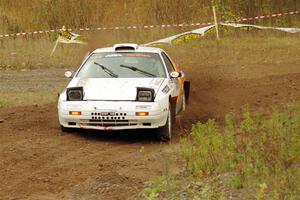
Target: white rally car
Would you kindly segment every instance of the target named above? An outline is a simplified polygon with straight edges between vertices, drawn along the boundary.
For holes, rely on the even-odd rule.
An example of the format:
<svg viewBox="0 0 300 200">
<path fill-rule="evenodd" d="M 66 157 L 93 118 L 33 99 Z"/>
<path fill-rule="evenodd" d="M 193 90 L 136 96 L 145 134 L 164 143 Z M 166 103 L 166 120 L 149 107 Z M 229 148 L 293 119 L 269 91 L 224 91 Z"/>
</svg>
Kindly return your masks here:
<svg viewBox="0 0 300 200">
<path fill-rule="evenodd" d="M 97 49 L 88 56 L 76 72 L 66 72 L 65 76 L 72 79 L 64 91 L 60 94 L 58 102 L 58 110 L 59 122 L 63 131 L 69 131 L 80 128 L 86 129 L 109 130 L 136 129 L 157 129 L 159 135 L 162 140 L 170 140 L 176 115 L 185 109 L 189 94 L 189 82 L 185 80 L 184 73 L 173 62 L 167 54 L 162 49 L 158 48 L 140 46 L 136 44 L 117 44 L 112 47 Z"/>
</svg>

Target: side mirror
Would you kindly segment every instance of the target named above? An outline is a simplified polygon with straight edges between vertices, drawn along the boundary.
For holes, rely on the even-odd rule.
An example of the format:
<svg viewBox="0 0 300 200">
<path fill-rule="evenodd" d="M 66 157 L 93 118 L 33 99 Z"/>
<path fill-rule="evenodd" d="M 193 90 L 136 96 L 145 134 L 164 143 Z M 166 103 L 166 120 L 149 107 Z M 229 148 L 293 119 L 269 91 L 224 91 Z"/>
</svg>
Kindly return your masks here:
<svg viewBox="0 0 300 200">
<path fill-rule="evenodd" d="M 181 73 L 176 71 L 172 72 L 170 74 L 171 79 L 172 78 L 177 78 L 181 77 Z"/>
<path fill-rule="evenodd" d="M 71 71 L 66 71 L 65 73 L 65 77 L 68 78 L 73 78 L 75 74 L 75 72 Z"/>
</svg>

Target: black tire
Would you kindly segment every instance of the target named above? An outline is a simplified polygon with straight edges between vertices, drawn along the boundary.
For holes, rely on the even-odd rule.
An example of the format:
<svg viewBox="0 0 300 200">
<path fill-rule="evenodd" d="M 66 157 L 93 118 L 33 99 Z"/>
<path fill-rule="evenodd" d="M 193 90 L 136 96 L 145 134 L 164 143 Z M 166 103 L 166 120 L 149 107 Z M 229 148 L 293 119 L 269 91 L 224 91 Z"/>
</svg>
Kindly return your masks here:
<svg viewBox="0 0 300 200">
<path fill-rule="evenodd" d="M 184 92 L 186 104 L 187 106 L 189 103 L 190 89 L 190 81 L 185 81 L 184 84 Z"/>
<path fill-rule="evenodd" d="M 169 107 L 169 108 L 167 120 L 165 126 L 159 128 L 158 131 L 158 135 L 160 140 L 164 142 L 167 142 L 171 140 L 172 136 L 174 120 L 175 120 L 174 113 L 174 109 L 170 102 Z"/>
<path fill-rule="evenodd" d="M 61 125 L 60 128 L 61 126 L 61 131 L 67 133 L 71 133 L 75 131 L 75 129 L 73 128 L 68 128 Z"/>
</svg>

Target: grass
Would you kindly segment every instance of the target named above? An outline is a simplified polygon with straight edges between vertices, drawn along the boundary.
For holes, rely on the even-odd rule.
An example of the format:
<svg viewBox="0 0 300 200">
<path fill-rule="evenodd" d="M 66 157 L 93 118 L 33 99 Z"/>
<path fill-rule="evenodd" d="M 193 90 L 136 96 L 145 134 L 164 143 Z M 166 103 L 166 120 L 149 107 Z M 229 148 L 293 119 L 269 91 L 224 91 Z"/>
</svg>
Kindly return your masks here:
<svg viewBox="0 0 300 200">
<path fill-rule="evenodd" d="M 185 59 L 195 56 L 202 62 L 197 65 L 210 66 L 224 66 L 228 67 L 233 66 L 247 66 L 259 64 L 264 65 L 278 65 L 283 64 L 298 63 L 300 60 L 296 53 L 300 50 L 299 45 L 299 38 L 300 34 L 288 34 L 270 31 L 244 31 L 233 30 L 221 33 L 221 40 L 217 42 L 215 40 L 215 35 L 211 34 L 193 42 L 193 40 L 183 45 L 178 45 L 174 47 L 166 48 L 171 55 L 176 56 L 179 63 L 183 63 L 188 66 L 195 66 L 194 59 Z"/>
<path fill-rule="evenodd" d="M 206 123 L 198 123 L 193 126 L 190 137 L 181 139 L 181 146 L 180 153 L 185 165 L 185 173 L 166 178 L 165 176 L 160 177 L 142 192 L 147 199 L 160 199 L 164 197 L 168 199 L 179 199 L 183 196 L 188 199 L 227 199 L 231 197 L 238 199 L 298 199 L 300 196 L 300 188 L 299 190 L 300 179 L 300 104 L 296 105 L 289 105 L 284 109 L 280 111 L 275 108 L 268 117 L 263 117 L 258 113 L 251 113 L 245 109 L 242 122 L 234 122 L 232 113 L 226 116 L 226 125 L 224 128 L 219 126 L 214 120 L 210 120 Z M 168 179 L 170 184 L 165 184 Z"/>
<path fill-rule="evenodd" d="M 157 0 L 149 1 L 142 0 L 126 1 L 119 3 L 110 3 L 100 0 L 80 0 L 75 4 L 69 0 L 48 1 L 42 0 L 25 0 L 12 3 L 10 0 L 0 0 L 0 7 L 1 17 L 0 30 L 4 33 L 15 33 L 21 31 L 28 31 L 59 28 L 65 25 L 69 28 L 96 27 L 103 26 L 107 27 L 116 25 L 167 24 L 187 22 L 211 21 L 211 2 L 202 0 L 192 0 L 187 3 L 183 4 L 181 0 L 167 0 L 162 2 Z M 61 67 L 78 66 L 87 51 L 119 42 L 130 42 L 145 43 L 192 29 L 190 28 L 174 29 L 170 28 L 162 29 L 125 30 L 96 32 L 75 32 L 85 35 L 89 35 L 92 42 L 87 47 L 76 45 L 59 45 L 53 57 L 49 56 L 54 45 L 56 34 L 20 37 L 12 39 L 0 39 L 0 69 L 12 69 Z M 269 34 L 268 30 L 258 34 L 229 32 L 222 30 L 221 36 L 222 40 L 216 44 L 213 33 L 202 43 L 203 39 L 191 44 L 187 44 L 187 48 L 178 45 L 169 49 L 170 53 L 184 66 L 194 66 L 193 59 L 189 59 L 196 52 L 199 59 L 204 60 L 204 65 L 233 65 L 237 63 L 246 65 L 258 63 L 267 64 L 280 64 L 281 61 L 295 63 L 300 61 L 297 52 L 299 48 L 299 33 L 295 36 L 280 34 Z M 220 18 L 225 20 L 237 18 L 241 16 L 253 15 L 291 10 L 297 10 L 298 6 L 294 1 L 272 3 L 259 1 L 248 2 L 242 1 L 226 2 L 215 0 Z M 258 21 L 259 24 L 277 25 L 295 27 L 299 26 L 299 15 L 263 21 Z"/>
<path fill-rule="evenodd" d="M 129 0 L 120 2 L 118 1 L 92 0 L 78 0 L 75 2 L 71 0 L 58 0 L 54 1 L 46 0 L 24 0 L 20 1 L 0 0 L 0 8 L 1 16 L 0 31 L 13 33 L 20 31 L 31 31 L 43 29 L 48 29 L 59 28 L 63 25 L 73 28 L 78 28 L 119 25 L 148 24 L 159 24 L 191 22 L 212 22 L 212 2 L 204 0 L 191 0 L 187 1 L 179 0 L 166 0 L 162 1 L 158 0 Z M 299 9 L 299 5 L 296 0 L 278 1 L 275 3 L 271 1 L 263 1 L 259 0 L 247 1 L 243 0 L 233 1 L 214 0 L 214 3 L 217 7 L 217 13 L 220 20 L 230 20 L 242 17 L 253 17 L 259 15 L 289 11 L 293 11 Z M 263 23 L 282 24 L 290 26 L 294 23 L 299 24 L 299 18 L 294 16 L 286 16 L 278 19 L 263 20 Z"/>
<path fill-rule="evenodd" d="M 243 66 L 245 67 L 257 64 L 267 66 L 269 65 L 276 66 L 299 63 L 300 59 L 298 53 L 300 50 L 299 34 L 288 34 L 270 31 L 240 31 L 228 30 L 221 33 L 222 39 L 217 43 L 213 33 L 197 40 L 172 46 L 166 45 L 162 47 L 183 67 L 196 65 L 200 68 L 209 66 L 216 67 L 220 66 L 227 67 Z M 108 34 L 105 32 L 96 32 L 89 35 L 91 43 L 87 46 L 75 44 L 59 44 L 53 56 L 49 57 L 53 48 L 56 37 L 54 34 L 4 40 L 0 40 L 0 69 L 17 69 L 54 68 L 62 68 L 66 67 L 79 66 L 83 58 L 87 51 L 91 51 L 96 48 L 103 47 L 120 42 L 127 42 L 144 43 L 185 31 L 186 29 L 181 30 L 173 29 L 164 30 L 149 30 L 144 32 L 120 30 Z M 189 59 L 197 56 L 197 60 Z M 82 32 L 83 36 L 88 32 Z"/>
<path fill-rule="evenodd" d="M 57 95 L 60 90 L 61 92 L 61 88 L 57 88 L 53 89 L 46 89 L 48 90 L 42 89 L 37 89 L 30 91 L 26 91 L 16 89 L 9 91 L 1 90 L 2 94 L 0 98 L 0 108 L 9 108 L 22 106 L 37 105 L 41 105 L 49 103 L 54 102 L 57 100 Z"/>
<path fill-rule="evenodd" d="M 4 101 L 0 101 L 0 108 L 4 108 L 6 103 Z"/>
<path fill-rule="evenodd" d="M 7 69 L 28 69 L 45 68 L 56 67 L 61 68 L 69 66 L 75 66 L 82 61 L 82 58 L 85 52 L 83 47 L 75 44 L 67 45 L 60 44 L 55 52 L 54 56 L 50 58 L 50 54 L 54 46 L 54 39 L 45 36 L 40 38 L 34 38 L 30 37 L 26 38 L 20 38 L 8 40 L 4 40 L 0 41 L 0 70 Z"/>
</svg>

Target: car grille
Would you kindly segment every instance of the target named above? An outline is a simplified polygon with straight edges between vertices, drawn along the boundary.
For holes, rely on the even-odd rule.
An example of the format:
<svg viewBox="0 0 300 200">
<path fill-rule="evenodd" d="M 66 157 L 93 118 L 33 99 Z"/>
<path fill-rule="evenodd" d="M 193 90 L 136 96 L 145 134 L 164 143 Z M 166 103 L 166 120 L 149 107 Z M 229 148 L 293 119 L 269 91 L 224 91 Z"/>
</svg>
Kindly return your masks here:
<svg viewBox="0 0 300 200">
<path fill-rule="evenodd" d="M 115 116 L 103 116 L 105 117 L 99 116 L 92 116 L 91 119 L 94 120 L 124 120 L 127 119 L 123 116 L 124 117 L 117 116 L 119 117 Z"/>
</svg>

